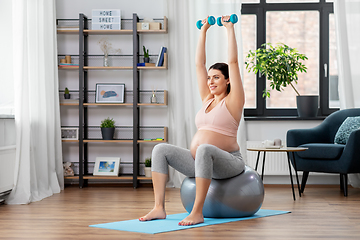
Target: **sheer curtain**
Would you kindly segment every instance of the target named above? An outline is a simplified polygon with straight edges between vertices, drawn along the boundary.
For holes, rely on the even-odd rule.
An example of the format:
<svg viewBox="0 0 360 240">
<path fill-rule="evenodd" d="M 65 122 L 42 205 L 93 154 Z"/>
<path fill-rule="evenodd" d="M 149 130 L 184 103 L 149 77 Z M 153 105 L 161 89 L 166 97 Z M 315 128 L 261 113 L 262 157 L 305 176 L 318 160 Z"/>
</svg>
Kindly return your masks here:
<svg viewBox="0 0 360 240">
<path fill-rule="evenodd" d="M 57 61 L 56 22 L 55 0 L 13 0 L 13 71 L 15 87 L 15 113 L 16 135 L 16 155 L 14 187 L 7 201 L 8 204 L 25 204 L 36 201 L 60 192 L 64 185 L 62 161 L 60 119 L 58 84 Z"/>
<path fill-rule="evenodd" d="M 360 87 L 360 70 L 359 66 L 360 62 L 359 60 L 360 50 L 359 42 L 360 36 L 360 1 L 354 0 L 335 0 L 334 5 L 334 12 L 336 28 L 338 64 L 339 74 L 339 91 L 340 107 L 341 109 L 356 108 L 360 108 L 360 95 L 358 94 Z M 353 187 L 360 187 L 360 174 L 349 174 L 349 181 Z"/>
<path fill-rule="evenodd" d="M 203 0 L 184 0 L 180 1 L 174 0 L 168 0 L 169 32 L 168 52 L 169 60 L 169 88 L 169 143 L 186 148 L 190 147 L 191 140 L 196 131 L 195 120 L 195 116 L 202 104 L 198 89 L 195 68 L 195 52 L 199 35 L 199 31 L 195 25 L 196 21 L 204 18 L 209 15 L 218 16 L 236 13 L 241 21 L 241 1 L 237 0 L 224 1 L 214 0 L 209 1 Z M 210 28 L 207 35 L 207 68 L 215 62 L 227 62 L 227 37 L 225 28 L 216 26 Z M 180 187 L 185 176 L 171 168 L 169 172 L 169 178 L 168 187 Z M 245 123 L 242 119 L 238 133 L 238 139 L 243 157 L 246 158 L 246 130 Z M 242 48 L 240 22 L 235 25 L 238 46 L 239 50 L 239 64 L 243 67 L 242 56 Z"/>
</svg>

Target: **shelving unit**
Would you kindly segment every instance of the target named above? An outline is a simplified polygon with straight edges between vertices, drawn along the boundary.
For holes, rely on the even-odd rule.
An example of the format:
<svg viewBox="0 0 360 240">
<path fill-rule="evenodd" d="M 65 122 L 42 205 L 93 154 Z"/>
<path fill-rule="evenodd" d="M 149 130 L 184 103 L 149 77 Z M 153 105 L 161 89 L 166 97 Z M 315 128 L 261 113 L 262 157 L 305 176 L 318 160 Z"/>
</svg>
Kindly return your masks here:
<svg viewBox="0 0 360 240">
<path fill-rule="evenodd" d="M 63 142 L 74 143 L 78 143 L 79 149 L 79 176 L 65 177 L 65 179 L 78 180 L 80 189 L 88 185 L 88 180 L 132 180 L 134 189 L 138 186 L 139 180 L 150 180 L 152 179 L 139 175 L 139 144 L 148 143 L 156 143 L 167 142 L 167 127 L 146 127 L 138 125 L 140 116 L 139 108 L 143 106 L 149 107 L 167 106 L 168 93 L 165 89 L 156 93 L 164 99 L 158 103 L 149 103 L 145 101 L 141 101 L 141 96 L 148 94 L 152 91 L 140 91 L 139 86 L 140 76 L 139 71 L 150 70 L 165 70 L 168 68 L 167 63 L 167 55 L 164 56 L 164 65 L 160 67 L 141 67 L 137 66 L 139 62 L 139 34 L 167 34 L 167 18 L 162 19 L 163 25 L 162 29 L 158 30 L 137 30 L 137 23 L 139 19 L 136 13 L 133 14 L 132 23 L 132 29 L 116 30 L 88 30 L 89 20 L 84 14 L 79 13 L 79 30 L 58 30 L 57 34 L 78 34 L 79 38 L 79 67 L 59 67 L 59 70 L 75 70 L 79 72 L 79 102 L 61 102 L 60 106 L 77 106 L 79 110 L 79 140 L 63 140 Z M 123 175 L 115 177 L 105 176 L 92 176 L 89 172 L 88 151 L 89 145 L 93 143 L 110 144 L 132 144 L 133 150 L 133 170 L 132 175 Z M 109 67 L 97 66 L 89 66 L 89 62 L 88 39 L 90 35 L 132 35 L 133 41 L 132 62 L 132 66 L 113 66 Z M 95 103 L 93 95 L 95 91 L 90 91 L 88 87 L 88 71 L 100 71 L 115 71 L 132 70 L 133 80 L 132 103 L 127 96 L 127 102 L 114 104 L 104 103 Z M 100 127 L 89 126 L 88 121 L 88 109 L 102 107 L 104 106 L 110 106 L 115 108 L 132 107 L 132 115 L 133 122 L 132 126 L 116 127 L 114 140 L 101 140 Z M 145 132 L 157 131 L 156 137 L 144 138 Z M 131 136 L 120 136 L 123 130 L 131 133 Z M 160 137 L 159 131 L 162 133 Z"/>
</svg>

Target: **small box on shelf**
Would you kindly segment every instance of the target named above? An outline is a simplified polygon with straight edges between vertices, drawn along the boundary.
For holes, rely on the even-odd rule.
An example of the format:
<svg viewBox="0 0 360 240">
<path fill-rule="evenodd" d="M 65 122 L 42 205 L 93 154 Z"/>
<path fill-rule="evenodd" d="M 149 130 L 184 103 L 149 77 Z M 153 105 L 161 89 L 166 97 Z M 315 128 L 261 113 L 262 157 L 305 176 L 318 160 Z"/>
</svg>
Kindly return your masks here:
<svg viewBox="0 0 360 240">
<path fill-rule="evenodd" d="M 138 22 L 137 25 L 137 30 L 161 30 L 161 23 L 159 22 Z"/>
</svg>

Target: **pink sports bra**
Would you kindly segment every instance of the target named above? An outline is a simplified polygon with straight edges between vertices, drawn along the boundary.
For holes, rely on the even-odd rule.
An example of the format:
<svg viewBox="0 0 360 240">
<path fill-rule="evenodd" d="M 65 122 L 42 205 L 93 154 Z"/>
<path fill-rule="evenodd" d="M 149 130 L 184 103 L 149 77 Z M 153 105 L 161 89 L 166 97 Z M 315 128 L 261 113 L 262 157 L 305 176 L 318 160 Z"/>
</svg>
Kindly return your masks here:
<svg viewBox="0 0 360 240">
<path fill-rule="evenodd" d="M 211 111 L 206 113 L 206 111 L 209 106 L 214 100 L 214 98 L 210 99 L 203 105 L 201 109 L 197 114 L 195 120 L 196 125 L 198 130 L 208 130 L 229 136 L 233 137 L 237 137 L 237 132 L 239 124 L 234 118 L 231 114 L 226 106 L 225 98 L 218 103 Z"/>
</svg>

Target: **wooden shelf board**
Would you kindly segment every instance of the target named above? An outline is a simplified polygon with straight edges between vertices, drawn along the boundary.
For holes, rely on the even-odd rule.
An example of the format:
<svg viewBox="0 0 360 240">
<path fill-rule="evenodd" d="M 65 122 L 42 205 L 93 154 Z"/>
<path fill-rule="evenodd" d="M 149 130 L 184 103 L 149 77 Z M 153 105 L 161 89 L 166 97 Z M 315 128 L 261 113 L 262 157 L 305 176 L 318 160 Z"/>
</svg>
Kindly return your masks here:
<svg viewBox="0 0 360 240">
<path fill-rule="evenodd" d="M 97 35 L 111 35 L 128 34 L 132 34 L 133 32 L 132 28 L 131 30 L 126 30 L 126 29 L 124 30 L 83 30 L 84 33 L 92 34 Z"/>
<path fill-rule="evenodd" d="M 83 179 L 103 180 L 133 180 L 133 177 L 129 175 L 130 176 L 98 176 L 86 175 L 88 176 L 83 176 Z M 79 176 L 67 176 L 63 178 L 66 180 L 78 180 L 79 178 Z M 151 177 L 139 176 L 136 178 L 139 180 L 152 180 L 152 178 Z"/>
<path fill-rule="evenodd" d="M 84 33 L 95 35 L 113 35 L 132 34 L 133 32 L 133 30 L 126 29 L 128 30 L 83 30 Z M 158 30 L 137 30 L 138 33 L 142 33 L 156 34 L 160 34 L 167 33 L 167 29 L 162 29 Z M 78 34 L 79 32 L 79 30 L 62 30 L 58 29 L 57 32 L 59 34 Z"/>
<path fill-rule="evenodd" d="M 152 178 L 151 177 L 139 176 L 136 178 L 139 180 L 152 180 Z"/>
<path fill-rule="evenodd" d="M 60 105 L 65 106 L 79 106 L 79 103 L 60 103 Z"/>
<path fill-rule="evenodd" d="M 74 30 L 64 30 L 58 29 L 57 32 L 59 34 L 78 34 L 79 32 L 79 30 L 78 29 Z"/>
<path fill-rule="evenodd" d="M 168 104 L 164 103 L 138 103 L 138 106 L 165 106 Z"/>
<path fill-rule="evenodd" d="M 60 69 L 69 70 L 79 70 L 79 66 L 69 67 L 58 66 L 59 71 Z"/>
<path fill-rule="evenodd" d="M 167 68 L 167 66 L 155 67 L 149 67 L 139 66 L 141 67 L 136 67 L 140 70 L 166 70 Z"/>
<path fill-rule="evenodd" d="M 79 140 L 62 140 L 62 142 L 79 142 Z"/>
<path fill-rule="evenodd" d="M 143 140 L 139 140 L 136 142 L 141 143 L 166 143 L 166 141 L 164 140 L 153 140 L 149 141 Z"/>
<path fill-rule="evenodd" d="M 83 69 L 86 70 L 131 70 L 134 68 L 132 67 L 118 67 L 120 66 L 114 67 L 106 67 L 96 66 L 92 67 L 88 66 L 84 66 Z"/>
<path fill-rule="evenodd" d="M 79 176 L 65 176 L 64 179 L 71 179 L 78 180 L 79 178 Z"/>
<path fill-rule="evenodd" d="M 133 104 L 131 103 L 85 103 L 82 105 L 87 106 L 133 106 Z"/>
<path fill-rule="evenodd" d="M 167 33 L 167 29 L 162 29 L 158 30 L 137 30 L 138 33 L 144 33 L 155 34 L 153 33 L 157 34 L 160 34 Z"/>
<path fill-rule="evenodd" d="M 98 176 L 86 175 L 88 176 L 83 176 L 83 179 L 91 179 L 108 180 L 108 179 L 115 180 L 133 180 L 133 177 L 129 175 L 130 176 Z"/>
<path fill-rule="evenodd" d="M 131 143 L 134 141 L 132 140 L 83 140 L 83 142 L 92 143 Z"/>
</svg>

